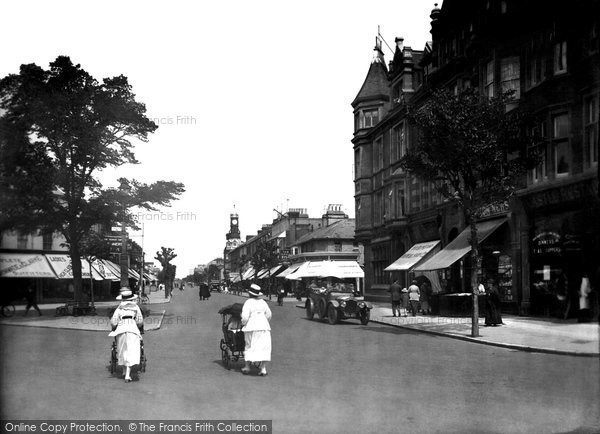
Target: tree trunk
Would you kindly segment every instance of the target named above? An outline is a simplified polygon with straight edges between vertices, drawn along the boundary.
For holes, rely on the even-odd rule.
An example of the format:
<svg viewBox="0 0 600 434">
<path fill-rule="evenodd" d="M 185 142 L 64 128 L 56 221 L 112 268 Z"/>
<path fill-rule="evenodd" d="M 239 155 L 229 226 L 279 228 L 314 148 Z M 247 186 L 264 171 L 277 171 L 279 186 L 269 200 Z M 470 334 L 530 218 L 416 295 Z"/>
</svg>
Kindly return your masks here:
<svg viewBox="0 0 600 434">
<path fill-rule="evenodd" d="M 74 301 L 82 301 L 82 272 L 81 259 L 79 249 L 77 242 L 71 242 L 69 252 L 71 260 L 73 277 L 74 297 Z"/>
<path fill-rule="evenodd" d="M 471 218 L 470 223 L 471 245 L 471 281 L 472 301 L 473 305 L 472 310 L 472 328 L 471 337 L 479 337 L 479 315 L 478 292 L 478 273 L 480 266 L 479 251 L 477 231 L 477 227 L 474 218 Z"/>
</svg>

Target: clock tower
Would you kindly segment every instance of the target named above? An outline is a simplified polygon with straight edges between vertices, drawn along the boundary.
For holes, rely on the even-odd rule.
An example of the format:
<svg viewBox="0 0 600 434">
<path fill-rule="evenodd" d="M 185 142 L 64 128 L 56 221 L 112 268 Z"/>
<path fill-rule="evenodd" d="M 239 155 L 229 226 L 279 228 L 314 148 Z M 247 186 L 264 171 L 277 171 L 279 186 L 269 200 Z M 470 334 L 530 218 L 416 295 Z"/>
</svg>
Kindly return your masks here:
<svg viewBox="0 0 600 434">
<path fill-rule="evenodd" d="M 225 251 L 229 251 L 237 247 L 241 244 L 241 237 L 239 227 L 239 219 L 237 213 L 231 213 L 230 216 L 230 229 L 226 236 L 226 240 L 227 240 L 226 244 Z"/>
</svg>

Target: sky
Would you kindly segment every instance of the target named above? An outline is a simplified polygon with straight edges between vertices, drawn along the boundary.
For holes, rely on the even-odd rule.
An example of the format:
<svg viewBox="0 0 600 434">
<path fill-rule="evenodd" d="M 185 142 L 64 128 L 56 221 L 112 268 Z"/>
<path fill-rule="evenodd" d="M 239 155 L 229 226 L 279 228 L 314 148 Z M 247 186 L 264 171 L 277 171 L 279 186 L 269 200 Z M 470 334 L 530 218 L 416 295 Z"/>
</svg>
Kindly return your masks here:
<svg viewBox="0 0 600 434">
<path fill-rule="evenodd" d="M 0 19 L 0 77 L 17 72 L 21 64 L 35 63 L 45 69 L 59 55 L 66 55 L 97 79 L 119 75 L 127 76 L 138 101 L 145 103 L 148 115 L 159 127 L 146 143 L 138 142 L 134 151 L 141 164 L 124 166 L 97 174 L 106 186 L 116 185 L 116 178 L 123 176 L 147 183 L 162 179 L 185 183 L 186 192 L 170 207 L 138 214 L 144 230 L 131 235 L 144 248 L 148 262 L 162 246 L 175 249 L 178 278 L 186 276 L 195 266 L 222 256 L 231 211 L 239 214 L 241 236 L 252 235 L 276 217 L 275 209 L 284 212 L 289 208 L 306 208 L 311 217 L 320 217 L 328 204 L 340 204 L 349 217 L 354 217 L 353 151 L 353 114 L 351 104 L 365 78 L 372 58 L 377 30 L 393 49 L 395 37 L 404 37 L 404 45 L 421 51 L 430 37 L 430 12 L 435 2 L 407 0 L 335 1 L 231 0 L 226 2 L 178 1 L 40 1 L 4 2 Z M 393 53 L 383 44 L 387 63 Z"/>
</svg>

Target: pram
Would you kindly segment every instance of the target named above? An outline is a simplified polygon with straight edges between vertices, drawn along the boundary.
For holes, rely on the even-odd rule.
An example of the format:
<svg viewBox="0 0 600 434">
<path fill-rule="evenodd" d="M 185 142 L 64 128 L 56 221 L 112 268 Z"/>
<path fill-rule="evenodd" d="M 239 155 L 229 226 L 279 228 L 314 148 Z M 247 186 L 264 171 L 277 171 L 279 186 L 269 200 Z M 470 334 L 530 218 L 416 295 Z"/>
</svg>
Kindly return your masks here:
<svg viewBox="0 0 600 434">
<path fill-rule="evenodd" d="M 245 340 L 241 322 L 242 303 L 235 303 L 222 308 L 218 312 L 222 317 L 222 325 L 223 337 L 220 342 L 220 346 L 223 364 L 226 369 L 231 369 L 234 363 L 239 361 L 244 358 Z"/>
<path fill-rule="evenodd" d="M 115 336 L 112 343 L 111 349 L 110 372 L 112 374 L 116 373 L 118 360 L 117 351 L 117 337 Z M 140 372 L 145 372 L 146 370 L 147 359 L 144 350 L 144 344 L 143 339 L 140 339 Z"/>
</svg>

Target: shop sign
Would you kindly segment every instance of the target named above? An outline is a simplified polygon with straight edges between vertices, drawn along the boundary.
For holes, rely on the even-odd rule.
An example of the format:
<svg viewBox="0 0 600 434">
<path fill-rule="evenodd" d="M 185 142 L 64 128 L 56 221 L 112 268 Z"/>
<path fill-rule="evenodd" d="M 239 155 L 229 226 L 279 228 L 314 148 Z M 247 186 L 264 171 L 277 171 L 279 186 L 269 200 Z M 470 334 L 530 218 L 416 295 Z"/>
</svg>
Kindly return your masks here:
<svg viewBox="0 0 600 434">
<path fill-rule="evenodd" d="M 290 255 L 290 249 L 283 249 L 280 251 L 279 258 L 282 261 L 287 260 Z"/>
<path fill-rule="evenodd" d="M 594 198 L 597 194 L 597 186 L 594 186 L 594 182 L 589 181 L 580 182 L 558 188 L 548 190 L 533 194 L 526 199 L 530 208 L 537 208 L 552 205 L 560 204 L 577 200 L 583 200 L 587 198 Z"/>
<path fill-rule="evenodd" d="M 533 238 L 533 254 L 540 255 L 545 255 L 549 254 L 554 255 L 559 255 L 562 253 L 561 238 L 560 234 L 556 232 L 546 231 L 548 232 L 543 232 L 537 235 Z"/>
<path fill-rule="evenodd" d="M 508 213 L 510 209 L 509 206 L 508 201 L 503 201 L 505 202 L 496 203 L 488 205 L 482 208 L 480 212 L 480 218 L 486 218 L 494 216 L 504 215 Z"/>
<path fill-rule="evenodd" d="M 577 235 L 565 234 L 564 239 L 562 246 L 564 252 L 574 253 L 578 253 L 582 251 L 581 243 Z"/>
</svg>

